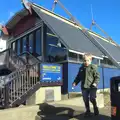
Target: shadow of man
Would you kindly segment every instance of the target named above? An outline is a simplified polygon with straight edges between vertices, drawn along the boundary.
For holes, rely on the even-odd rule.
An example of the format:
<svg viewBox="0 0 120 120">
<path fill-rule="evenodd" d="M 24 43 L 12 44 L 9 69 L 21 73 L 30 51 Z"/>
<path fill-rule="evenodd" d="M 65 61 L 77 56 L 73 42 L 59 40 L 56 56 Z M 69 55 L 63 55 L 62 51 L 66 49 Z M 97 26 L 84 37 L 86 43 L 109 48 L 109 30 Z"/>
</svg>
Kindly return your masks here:
<svg viewBox="0 0 120 120">
<path fill-rule="evenodd" d="M 78 120 L 86 120 L 86 118 L 84 118 L 84 114 L 83 112 L 85 111 L 76 111 L 71 108 L 67 107 L 59 107 L 61 106 L 55 107 L 54 105 L 50 105 L 46 103 L 42 103 L 44 104 L 39 105 L 39 110 L 40 110 L 37 114 L 35 118 L 35 120 L 68 120 L 72 118 Z M 90 120 L 111 120 L 111 118 L 107 116 L 102 115 L 96 116 L 92 115 L 89 119 Z"/>
<path fill-rule="evenodd" d="M 35 120 L 44 120 L 48 119 L 55 120 L 60 120 L 58 119 L 63 120 L 67 120 L 71 118 L 74 118 L 72 117 L 76 114 L 74 110 L 70 108 L 66 107 L 55 107 L 54 105 L 50 105 L 46 103 L 44 103 L 39 106 L 40 111 L 38 112 Z"/>
</svg>

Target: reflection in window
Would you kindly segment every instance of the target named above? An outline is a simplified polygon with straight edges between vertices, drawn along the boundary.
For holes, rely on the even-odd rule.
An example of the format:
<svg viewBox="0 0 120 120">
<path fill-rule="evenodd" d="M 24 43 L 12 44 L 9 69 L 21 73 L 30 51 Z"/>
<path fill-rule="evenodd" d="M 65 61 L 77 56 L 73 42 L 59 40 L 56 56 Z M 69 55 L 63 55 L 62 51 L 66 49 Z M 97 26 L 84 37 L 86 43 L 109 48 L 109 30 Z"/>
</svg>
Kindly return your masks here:
<svg viewBox="0 0 120 120">
<path fill-rule="evenodd" d="M 17 40 L 17 53 L 19 56 L 20 52 L 20 40 Z"/>
<path fill-rule="evenodd" d="M 16 49 L 15 42 L 13 42 L 12 45 L 12 50 L 15 51 Z"/>
<path fill-rule="evenodd" d="M 23 43 L 22 47 L 23 45 L 23 52 L 25 52 L 27 48 L 26 49 L 27 45 L 26 47 L 27 41 L 27 40 L 25 36 L 22 40 L 22 45 Z"/>
<path fill-rule="evenodd" d="M 67 51 L 65 47 L 60 41 L 61 40 L 57 40 L 59 39 L 52 33 L 51 34 L 47 33 L 46 40 L 46 61 L 49 62 L 58 62 L 63 61 L 67 59 Z"/>
<path fill-rule="evenodd" d="M 112 61 L 107 58 L 103 58 L 103 60 L 101 60 L 101 64 L 103 65 L 107 65 L 114 66 L 112 62 L 110 62 Z"/>
<path fill-rule="evenodd" d="M 83 62 L 83 55 L 79 55 L 81 54 L 77 55 L 79 56 L 79 61 L 82 62 Z"/>
<path fill-rule="evenodd" d="M 29 37 L 29 52 L 32 53 L 33 53 L 33 34 L 30 34 Z"/>
<path fill-rule="evenodd" d="M 93 58 L 92 61 L 93 64 L 99 65 L 99 59 Z"/>
<path fill-rule="evenodd" d="M 78 58 L 76 53 L 70 52 L 69 53 L 69 60 L 76 61 L 77 61 L 77 57 Z"/>
<path fill-rule="evenodd" d="M 40 56 L 41 54 L 41 30 L 40 29 L 36 31 L 36 52 L 37 56 Z"/>
</svg>

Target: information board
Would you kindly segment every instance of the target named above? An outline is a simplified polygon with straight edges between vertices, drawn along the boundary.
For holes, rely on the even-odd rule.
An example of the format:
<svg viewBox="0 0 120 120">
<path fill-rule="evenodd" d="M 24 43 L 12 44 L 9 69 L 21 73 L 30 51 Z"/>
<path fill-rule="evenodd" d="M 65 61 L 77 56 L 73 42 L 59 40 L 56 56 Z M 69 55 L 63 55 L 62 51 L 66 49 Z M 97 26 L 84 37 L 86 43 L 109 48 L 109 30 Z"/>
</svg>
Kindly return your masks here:
<svg viewBox="0 0 120 120">
<path fill-rule="evenodd" d="M 41 63 L 40 69 L 41 67 L 40 71 L 41 75 L 40 73 L 41 77 L 41 82 L 53 82 L 51 83 L 55 82 L 53 83 L 60 81 L 58 82 L 62 82 L 62 65 L 58 64 L 47 64 L 49 63 L 45 64 L 46 63 L 42 64 Z"/>
</svg>

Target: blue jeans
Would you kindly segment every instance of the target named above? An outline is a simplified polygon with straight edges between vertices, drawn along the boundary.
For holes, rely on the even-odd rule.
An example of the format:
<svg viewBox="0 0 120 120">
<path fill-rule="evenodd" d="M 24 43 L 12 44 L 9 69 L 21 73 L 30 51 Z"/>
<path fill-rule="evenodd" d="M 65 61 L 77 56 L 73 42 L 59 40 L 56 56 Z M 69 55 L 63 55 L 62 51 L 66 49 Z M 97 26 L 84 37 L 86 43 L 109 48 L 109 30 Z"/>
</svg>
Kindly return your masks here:
<svg viewBox="0 0 120 120">
<path fill-rule="evenodd" d="M 89 100 L 90 100 L 93 105 L 94 109 L 97 108 L 96 95 L 96 93 L 97 89 L 95 88 L 90 88 L 86 89 L 82 89 L 83 100 L 85 104 L 85 106 L 87 111 L 90 111 Z"/>
</svg>

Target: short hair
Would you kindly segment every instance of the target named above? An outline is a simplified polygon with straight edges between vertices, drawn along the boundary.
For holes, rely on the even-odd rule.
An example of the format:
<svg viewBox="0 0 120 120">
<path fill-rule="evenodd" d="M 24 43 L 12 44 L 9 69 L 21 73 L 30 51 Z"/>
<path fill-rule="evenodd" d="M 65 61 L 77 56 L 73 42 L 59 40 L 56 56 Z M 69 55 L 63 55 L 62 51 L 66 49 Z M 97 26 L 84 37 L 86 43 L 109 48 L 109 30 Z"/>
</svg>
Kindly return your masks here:
<svg viewBox="0 0 120 120">
<path fill-rule="evenodd" d="M 86 53 L 83 55 L 83 59 L 85 59 L 85 57 L 90 58 L 92 61 L 92 54 L 90 53 Z"/>
</svg>

